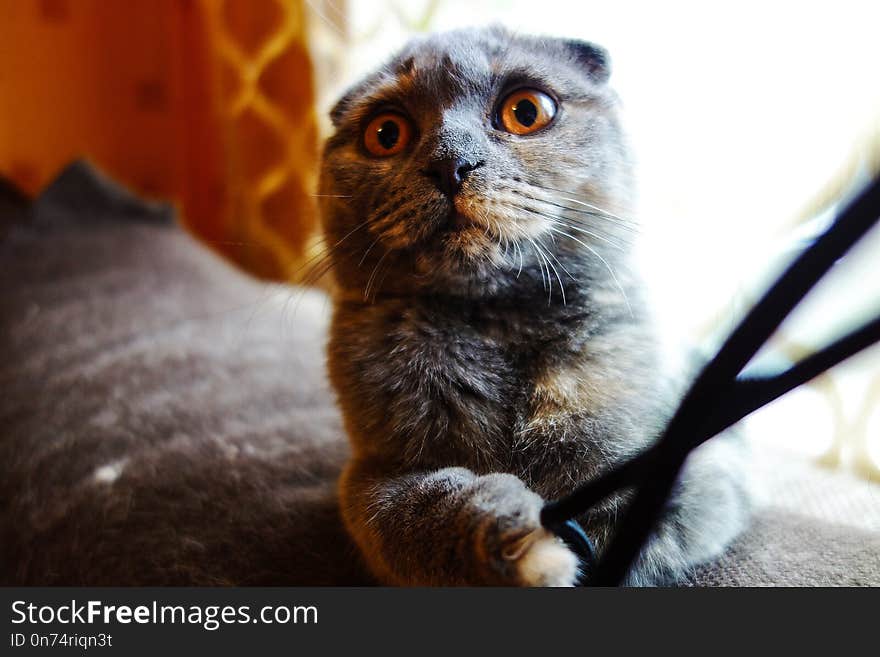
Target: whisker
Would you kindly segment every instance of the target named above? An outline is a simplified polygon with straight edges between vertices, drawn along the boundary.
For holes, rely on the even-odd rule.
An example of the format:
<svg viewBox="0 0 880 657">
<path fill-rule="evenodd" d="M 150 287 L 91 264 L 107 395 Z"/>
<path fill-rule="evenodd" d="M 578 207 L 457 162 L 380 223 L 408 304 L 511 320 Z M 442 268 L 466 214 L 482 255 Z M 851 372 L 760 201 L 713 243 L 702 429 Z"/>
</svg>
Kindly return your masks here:
<svg viewBox="0 0 880 657">
<path fill-rule="evenodd" d="M 576 232 L 593 237 L 620 251 L 628 251 L 627 247 L 632 247 L 632 242 L 627 241 L 623 238 L 614 239 L 585 229 L 581 226 L 559 221 L 557 218 L 556 222 Z"/>
<path fill-rule="evenodd" d="M 493 255 L 491 251 L 487 249 L 484 255 L 483 259 L 489 266 L 489 268 L 493 268 L 498 269 L 498 265 L 493 259 Z M 497 246 L 499 249 L 501 246 L 501 237 L 499 234 Z"/>
<path fill-rule="evenodd" d="M 539 269 L 542 279 L 542 283 L 545 290 L 546 288 L 546 284 L 544 281 L 544 274 L 542 262 L 539 260 L 538 265 L 539 265 Z M 530 238 L 526 237 L 527 241 L 531 242 Z M 532 244 L 534 246 L 533 241 Z"/>
<path fill-rule="evenodd" d="M 547 266 L 547 279 L 544 278 L 544 271 L 542 264 L 546 266 L 546 263 L 542 252 L 533 239 L 527 237 L 527 239 L 531 244 L 539 258 L 539 268 L 541 273 L 544 289 L 548 289 L 548 282 L 549 284 L 549 290 L 548 305 L 550 302 L 550 297 L 552 297 L 552 281 L 550 278 L 550 270 Z"/>
<path fill-rule="evenodd" d="M 577 282 L 576 278 L 551 251 L 548 248 L 547 251 L 548 255 L 553 258 L 556 263 L 571 280 Z"/>
<path fill-rule="evenodd" d="M 334 267 L 334 260 L 328 253 L 328 256 L 319 261 L 301 280 L 300 284 L 306 286 L 311 286 L 318 282 L 322 277 Z"/>
<path fill-rule="evenodd" d="M 311 278 L 313 273 L 322 263 L 336 255 L 337 248 L 353 234 L 367 225 L 370 220 L 368 219 L 351 230 L 334 244 L 327 246 L 318 253 L 311 257 L 291 274 L 291 278 L 295 281 L 303 283 Z M 299 280 L 298 275 L 305 269 L 307 270 Z M 326 241 L 326 236 L 321 236 L 321 241 Z M 321 275 L 327 272 L 325 270 Z M 315 280 L 320 277 L 319 275 Z"/>
<path fill-rule="evenodd" d="M 520 245 L 518 241 L 513 241 L 514 245 L 516 249 L 519 253 L 519 266 L 516 278 L 519 279 L 520 274 L 521 274 L 524 262 L 522 247 Z"/>
<path fill-rule="evenodd" d="M 569 208 L 561 208 L 554 212 L 568 221 L 573 222 L 582 227 L 586 226 L 593 231 L 597 231 L 609 239 L 615 239 L 624 244 L 632 244 L 633 240 L 641 233 L 640 229 L 626 227 L 615 224 L 600 224 L 592 220 L 592 217 L 587 218 L 577 211 Z M 624 233 L 617 231 L 617 228 L 624 230 Z"/>
<path fill-rule="evenodd" d="M 285 301 L 283 311 L 286 315 L 291 299 L 295 299 L 292 312 L 294 316 L 297 314 L 300 303 L 306 295 L 311 287 L 336 265 L 340 255 L 331 249 L 323 255 L 321 259 L 311 267 L 309 271 L 296 283 L 299 291 L 290 295 Z M 342 258 L 345 259 L 353 254 L 342 252 Z"/>
<path fill-rule="evenodd" d="M 349 232 L 335 244 L 334 243 L 334 248 L 340 245 L 344 241 L 357 231 L 368 225 L 371 221 L 371 219 L 367 219 Z"/>
<path fill-rule="evenodd" d="M 380 266 L 384 260 L 388 255 L 391 251 L 386 250 L 377 262 L 372 271 L 369 278 L 366 284 L 364 294 L 364 301 L 369 301 L 369 291 L 372 286 L 372 283 L 378 270 Z"/>
<path fill-rule="evenodd" d="M 391 264 L 389 262 L 380 276 L 374 289 L 371 303 L 374 303 L 378 295 L 382 285 L 386 279 L 392 268 Z"/>
<path fill-rule="evenodd" d="M 624 289 L 607 260 L 591 247 L 574 236 L 566 234 L 562 231 L 551 227 L 550 230 L 558 232 L 566 235 L 586 248 L 604 264 L 616 286 L 621 293 L 631 316 L 634 318 L 634 313 Z"/>
<path fill-rule="evenodd" d="M 503 241 L 503 258 L 506 260 L 510 243 L 510 239 L 505 235 L 499 232 L 498 239 L 498 246 L 500 249 Z"/>
<path fill-rule="evenodd" d="M 236 241 L 214 240 L 204 239 L 200 238 L 200 240 L 206 243 L 215 245 L 232 246 L 262 246 L 261 242 Z"/>
<path fill-rule="evenodd" d="M 298 284 L 311 284 L 307 282 L 312 278 L 312 276 L 315 270 L 328 261 L 332 259 L 333 251 L 332 247 L 328 247 L 311 257 L 290 275 L 291 280 Z"/>
<path fill-rule="evenodd" d="M 579 215 L 587 216 L 598 219 L 602 219 L 630 232 L 640 232 L 637 226 L 615 216 L 607 215 L 591 210 L 585 210 L 578 208 L 573 208 L 553 200 L 541 199 L 530 197 L 526 197 L 539 202 L 545 203 L 554 207 Z"/>
<path fill-rule="evenodd" d="M 563 222 L 551 217 L 548 217 L 557 224 L 575 231 L 576 232 L 590 236 L 606 243 L 613 248 L 622 251 L 626 250 L 625 246 L 611 239 L 590 231 L 578 226 Z"/>
<path fill-rule="evenodd" d="M 560 197 L 561 199 L 578 204 L 591 209 L 604 215 L 610 217 L 626 222 L 633 222 L 633 220 L 621 216 L 595 205 L 578 199 L 567 197 Z M 534 187 L 563 194 L 573 195 L 573 192 L 540 185 L 533 184 Z"/>
<path fill-rule="evenodd" d="M 358 263 L 358 268 L 362 266 L 372 248 L 381 240 L 381 237 L 377 237 L 368 247 L 365 251 L 363 255 Z"/>
<path fill-rule="evenodd" d="M 604 211 L 597 206 L 593 206 L 581 201 L 564 197 L 560 197 L 556 194 L 549 194 L 535 195 L 536 193 L 543 192 L 556 191 L 537 185 L 530 185 L 533 191 L 532 195 L 519 187 L 506 187 L 507 191 L 532 201 L 546 203 L 592 217 L 604 219 L 618 225 L 635 230 L 639 227 L 635 220 Z M 561 204 L 559 200 L 568 200 L 578 205 L 584 206 L 588 209 L 576 208 Z"/>
<path fill-rule="evenodd" d="M 623 246 L 615 242 L 611 239 L 594 232 L 586 230 L 586 229 L 565 224 L 552 215 L 540 211 L 540 210 L 512 203 L 510 205 L 516 209 L 528 212 L 557 223 L 564 225 L 576 231 L 590 236 L 607 243 L 615 248 L 621 250 L 625 250 Z"/>
<path fill-rule="evenodd" d="M 518 188 L 510 188 L 513 193 L 529 200 L 547 204 L 576 214 L 604 220 L 614 225 L 631 232 L 637 233 L 641 232 L 639 225 L 634 220 L 625 218 L 611 213 L 607 213 L 596 207 L 574 199 L 565 199 L 578 204 L 583 205 L 592 209 L 586 210 L 579 208 L 574 208 L 558 202 L 559 198 L 554 196 L 552 200 L 528 194 Z M 547 191 L 553 191 L 548 188 L 544 188 L 537 185 L 531 185 L 536 189 Z"/>
<path fill-rule="evenodd" d="M 548 257 L 547 262 L 548 266 L 552 268 L 555 275 L 559 283 L 561 295 L 563 301 L 563 305 L 567 305 L 566 300 L 564 287 L 561 276 L 556 268 L 552 263 L 549 258 L 553 258 L 557 263 L 560 261 L 550 254 L 549 249 L 545 249 L 545 255 Z M 551 298 L 552 296 L 552 286 L 551 288 Z M 551 301 L 548 297 L 548 303 Z"/>
</svg>

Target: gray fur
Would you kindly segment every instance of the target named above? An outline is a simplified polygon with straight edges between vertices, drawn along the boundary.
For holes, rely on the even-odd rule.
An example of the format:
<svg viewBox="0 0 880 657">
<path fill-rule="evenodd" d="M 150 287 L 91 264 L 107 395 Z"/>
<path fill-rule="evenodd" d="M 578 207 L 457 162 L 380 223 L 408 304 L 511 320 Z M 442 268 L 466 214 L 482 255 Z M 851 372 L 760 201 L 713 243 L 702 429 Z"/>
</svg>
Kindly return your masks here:
<svg viewBox="0 0 880 657">
<path fill-rule="evenodd" d="M 514 35 L 494 28 L 441 34 L 416 41 L 344 96 L 332 113 L 336 131 L 326 145 L 321 181 L 324 224 L 338 288 L 329 346 L 329 369 L 354 451 L 340 486 L 343 518 L 376 577 L 399 584 L 570 584 L 574 575 L 562 547 L 541 531 L 537 514 L 544 499 L 555 497 L 650 444 L 675 404 L 681 383 L 663 369 L 639 277 L 630 260 L 634 184 L 629 150 L 617 117 L 617 97 L 607 84 L 610 69 L 605 52 L 592 44 Z M 743 525 L 745 507 L 736 447 L 722 442 L 693 456 L 665 518 L 629 578 L 636 585 L 679 579 L 693 564 L 717 554 Z M 525 137 L 498 130 L 492 116 L 506 92 L 524 86 L 542 89 L 558 101 L 558 115 L 546 129 Z M 362 149 L 361 132 L 376 112 L 390 107 L 410 118 L 415 127 L 412 147 L 389 159 L 372 158 Z M 453 199 L 442 193 L 425 169 L 434 161 L 455 156 L 477 165 Z M 616 497 L 581 519 L 602 550 L 608 542 L 622 498 Z M 457 211 L 470 218 L 463 228 L 452 219 Z"/>
</svg>

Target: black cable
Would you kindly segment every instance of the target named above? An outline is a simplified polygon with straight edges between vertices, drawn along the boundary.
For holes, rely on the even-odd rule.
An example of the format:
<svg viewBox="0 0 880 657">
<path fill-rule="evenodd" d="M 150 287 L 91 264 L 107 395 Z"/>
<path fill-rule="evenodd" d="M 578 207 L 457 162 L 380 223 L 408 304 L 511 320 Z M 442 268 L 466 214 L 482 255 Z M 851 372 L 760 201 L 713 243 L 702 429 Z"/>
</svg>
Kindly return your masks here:
<svg viewBox="0 0 880 657">
<path fill-rule="evenodd" d="M 637 492 L 603 558 L 595 570 L 591 583 L 601 585 L 620 584 L 660 515 L 686 458 L 692 449 L 753 411 L 880 339 L 880 317 L 799 363 L 780 375 L 761 380 L 736 380 L 738 375 L 791 311 L 838 259 L 876 223 L 880 212 L 880 181 L 879 177 L 844 210 L 834 224 L 793 262 L 732 332 L 713 360 L 702 370 L 660 438 L 649 450 L 594 480 L 580 486 L 565 498 L 547 504 L 542 511 L 542 523 L 551 528 L 584 512 L 616 490 L 640 482 Z"/>
<path fill-rule="evenodd" d="M 728 338 L 715 357 L 704 369 L 691 390 L 715 389 L 732 381 L 776 330 L 781 323 L 816 283 L 876 222 L 880 213 L 880 178 L 877 178 L 847 206 L 835 222 L 808 248 L 802 252 L 755 305 Z M 681 406 L 689 404 L 687 397 Z"/>
<path fill-rule="evenodd" d="M 541 512 L 541 522 L 547 529 L 552 529 L 590 508 L 616 491 L 629 486 L 643 479 L 654 463 L 656 447 L 652 447 L 604 474 L 581 485 L 563 498 L 546 503 Z"/>
<path fill-rule="evenodd" d="M 877 316 L 857 329 L 845 335 L 823 349 L 803 359 L 784 372 L 769 377 L 738 379 L 734 387 L 734 403 L 730 404 L 723 414 L 716 414 L 712 419 L 713 423 L 707 427 L 705 436 L 700 442 L 706 440 L 723 431 L 748 415 L 828 370 L 841 362 L 880 341 L 880 316 Z"/>
</svg>

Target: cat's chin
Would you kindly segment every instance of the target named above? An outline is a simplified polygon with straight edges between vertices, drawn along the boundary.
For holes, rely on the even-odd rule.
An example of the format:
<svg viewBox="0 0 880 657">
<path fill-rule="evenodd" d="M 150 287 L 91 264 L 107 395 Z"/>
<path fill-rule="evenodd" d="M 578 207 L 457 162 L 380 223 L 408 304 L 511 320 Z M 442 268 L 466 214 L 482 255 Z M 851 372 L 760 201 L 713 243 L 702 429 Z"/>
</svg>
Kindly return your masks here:
<svg viewBox="0 0 880 657">
<path fill-rule="evenodd" d="M 471 284 L 484 281 L 497 275 L 498 269 L 503 263 L 502 249 L 494 242 L 490 241 L 484 229 L 470 227 L 440 236 L 434 247 L 419 258 L 421 271 L 432 276 Z"/>
<path fill-rule="evenodd" d="M 446 253 L 463 261 L 476 263 L 494 258 L 499 247 L 490 237 L 484 228 L 479 228 L 471 223 L 463 228 L 446 233 L 441 239 L 442 247 Z"/>
<path fill-rule="evenodd" d="M 464 260 L 447 257 L 432 267 L 429 275 L 422 278 L 422 284 L 419 290 L 446 295 L 474 298 L 483 298 L 492 296 L 509 287 L 510 283 L 504 272 L 484 261 Z"/>
<path fill-rule="evenodd" d="M 494 294 L 515 283 L 517 271 L 522 268 L 512 253 L 522 253 L 522 246 L 516 244 L 516 238 L 499 236 L 492 228 L 466 215 L 453 210 L 448 219 L 433 235 L 411 251 L 415 256 L 415 269 L 420 280 L 433 290 L 445 293 L 484 296 Z"/>
</svg>

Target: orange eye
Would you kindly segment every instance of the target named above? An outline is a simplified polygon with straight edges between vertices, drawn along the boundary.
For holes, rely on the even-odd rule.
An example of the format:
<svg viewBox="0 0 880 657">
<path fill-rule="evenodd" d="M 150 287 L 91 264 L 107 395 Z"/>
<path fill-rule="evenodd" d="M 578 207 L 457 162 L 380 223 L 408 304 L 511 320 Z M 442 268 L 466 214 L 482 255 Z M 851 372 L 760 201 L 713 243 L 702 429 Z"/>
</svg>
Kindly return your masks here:
<svg viewBox="0 0 880 657">
<path fill-rule="evenodd" d="M 399 114 L 386 112 L 377 116 L 370 121 L 364 133 L 364 145 L 369 153 L 378 157 L 386 157 L 394 155 L 402 151 L 410 141 L 411 135 L 411 129 L 409 121 Z"/>
<path fill-rule="evenodd" d="M 499 114 L 500 122 L 504 129 L 513 134 L 520 135 L 525 135 L 533 133 L 547 126 L 552 120 L 556 114 L 557 108 L 553 99 L 543 92 L 533 89 L 521 89 L 515 91 L 505 98 L 500 107 Z"/>
</svg>

